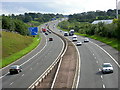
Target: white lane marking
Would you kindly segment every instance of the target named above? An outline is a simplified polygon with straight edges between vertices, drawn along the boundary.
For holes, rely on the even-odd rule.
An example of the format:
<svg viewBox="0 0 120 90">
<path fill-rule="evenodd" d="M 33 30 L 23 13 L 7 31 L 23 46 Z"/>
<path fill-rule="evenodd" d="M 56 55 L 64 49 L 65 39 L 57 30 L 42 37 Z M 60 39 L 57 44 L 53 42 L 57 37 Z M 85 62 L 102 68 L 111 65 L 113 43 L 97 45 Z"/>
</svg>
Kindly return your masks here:
<svg viewBox="0 0 120 90">
<path fill-rule="evenodd" d="M 95 59 L 97 58 L 95 57 L 94 57 Z"/>
<path fill-rule="evenodd" d="M 103 83 L 103 88 L 105 88 L 105 85 Z"/>
<path fill-rule="evenodd" d="M 28 62 L 40 53 L 43 51 L 44 48 L 47 46 L 47 39 L 46 39 L 46 43 L 45 46 L 41 50 L 32 57 L 25 62 L 20 65 L 21 66 Z M 0 77 L 0 79 L 6 76 L 8 73 L 4 74 L 3 76 Z M 14 61 L 12 64 L 15 63 Z M 8 67 L 9 65 L 5 67 Z M 48 37 L 45 36 L 46 38 Z M 2 68 L 2 69 L 4 69 Z M 32 51 L 31 51 L 32 52 Z M 24 57 L 24 56 L 23 56 Z M 17 61 L 16 62 L 17 62 Z M 11 64 L 10 65 L 11 65 Z"/>
<path fill-rule="evenodd" d="M 101 47 L 95 43 L 94 44 L 91 40 L 90 42 L 97 46 L 101 49 L 113 60 L 118 66 L 120 69 L 120 66 L 116 60 L 105 50 Z"/>
<path fill-rule="evenodd" d="M 11 82 L 13 83 L 10 83 L 11 86 L 14 82 Z"/>
<path fill-rule="evenodd" d="M 32 68 L 29 69 L 32 70 Z"/>
<path fill-rule="evenodd" d="M 95 62 L 98 63 L 98 61 Z"/>
<path fill-rule="evenodd" d="M 63 40 L 61 38 L 60 39 L 63 44 L 63 46 L 61 51 L 56 59 L 51 65 L 48 67 L 47 70 L 44 72 L 34 83 L 31 84 L 29 87 L 30 88 L 36 83 L 40 77 L 43 76 L 45 74 L 45 72 L 47 72 L 49 68 L 50 69 L 50 68 L 60 56 L 61 55 L 61 57 L 63 56 L 64 43 Z M 65 52 L 64 52 L 65 53 Z M 61 55 L 62 54 L 62 55 Z"/>
<path fill-rule="evenodd" d="M 100 67 L 99 70 L 100 71 L 101 71 Z"/>
<path fill-rule="evenodd" d="M 23 73 L 22 78 L 24 75 Z"/>
<path fill-rule="evenodd" d="M 93 55 L 94 57 L 94 54 Z"/>
<path fill-rule="evenodd" d="M 103 76 L 101 75 L 102 80 L 103 78 Z"/>
</svg>

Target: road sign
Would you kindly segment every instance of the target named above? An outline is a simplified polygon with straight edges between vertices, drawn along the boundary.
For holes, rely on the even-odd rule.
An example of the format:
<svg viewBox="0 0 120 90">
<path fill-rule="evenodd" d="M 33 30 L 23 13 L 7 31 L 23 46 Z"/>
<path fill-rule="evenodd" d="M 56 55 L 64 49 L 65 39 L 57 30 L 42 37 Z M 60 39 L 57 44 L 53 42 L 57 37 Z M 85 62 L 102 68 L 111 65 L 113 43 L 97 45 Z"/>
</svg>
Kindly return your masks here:
<svg viewBox="0 0 120 90">
<path fill-rule="evenodd" d="M 30 35 L 38 35 L 38 28 L 36 27 L 30 27 L 29 29 Z"/>
</svg>

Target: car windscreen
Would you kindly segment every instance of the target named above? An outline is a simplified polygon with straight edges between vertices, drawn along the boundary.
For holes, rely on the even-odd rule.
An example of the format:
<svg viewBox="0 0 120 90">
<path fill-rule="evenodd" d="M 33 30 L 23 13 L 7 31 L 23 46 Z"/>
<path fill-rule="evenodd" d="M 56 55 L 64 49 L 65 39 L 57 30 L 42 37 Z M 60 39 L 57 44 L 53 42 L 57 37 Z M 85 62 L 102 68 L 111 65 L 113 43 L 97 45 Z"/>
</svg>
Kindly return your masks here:
<svg viewBox="0 0 120 90">
<path fill-rule="evenodd" d="M 102 66 L 104 67 L 111 67 L 111 65 L 107 64 L 105 65 Z"/>
</svg>

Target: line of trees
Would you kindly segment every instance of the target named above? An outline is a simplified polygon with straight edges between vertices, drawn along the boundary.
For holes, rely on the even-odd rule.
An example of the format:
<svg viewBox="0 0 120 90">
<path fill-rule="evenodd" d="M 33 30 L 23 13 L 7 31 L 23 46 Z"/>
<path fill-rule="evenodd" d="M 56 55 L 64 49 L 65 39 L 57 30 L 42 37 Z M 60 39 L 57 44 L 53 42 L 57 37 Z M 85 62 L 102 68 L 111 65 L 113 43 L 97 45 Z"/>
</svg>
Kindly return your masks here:
<svg viewBox="0 0 120 90">
<path fill-rule="evenodd" d="M 2 29 L 6 29 L 8 31 L 12 32 L 16 32 L 22 35 L 28 35 L 28 29 L 29 25 L 18 19 L 14 19 L 9 16 L 2 16 Z"/>
<path fill-rule="evenodd" d="M 34 13 L 24 13 L 26 14 L 21 15 L 23 14 L 16 15 L 12 14 L 13 15 L 9 15 L 7 16 L 3 14 L 2 17 L 2 29 L 5 29 L 12 32 L 13 30 L 13 32 L 17 32 L 22 35 L 29 35 L 28 28 L 29 27 L 35 27 L 40 25 L 41 24 L 49 21 L 53 19 L 51 18 L 60 18 L 64 16 L 61 14 L 55 14 L 57 15 L 53 14 L 48 14 Z"/>
<path fill-rule="evenodd" d="M 85 12 L 71 15 L 69 15 L 69 22 L 77 21 L 80 22 L 90 22 L 90 23 L 94 21 L 95 20 L 101 20 L 112 19 L 116 18 L 116 9 L 112 10 L 113 9 L 110 9 L 106 11 L 99 11 L 101 10 L 93 11 Z M 118 14 L 120 14 L 120 10 L 118 10 Z"/>
<path fill-rule="evenodd" d="M 120 19 L 114 19 L 112 24 L 106 24 L 101 22 L 97 24 L 93 24 L 86 22 L 79 22 L 75 21 L 71 22 L 68 21 L 64 21 L 58 24 L 58 26 L 64 29 L 71 30 L 69 29 L 73 29 L 77 32 L 81 33 L 81 34 L 96 35 L 104 37 L 113 38 L 120 38 Z"/>
</svg>

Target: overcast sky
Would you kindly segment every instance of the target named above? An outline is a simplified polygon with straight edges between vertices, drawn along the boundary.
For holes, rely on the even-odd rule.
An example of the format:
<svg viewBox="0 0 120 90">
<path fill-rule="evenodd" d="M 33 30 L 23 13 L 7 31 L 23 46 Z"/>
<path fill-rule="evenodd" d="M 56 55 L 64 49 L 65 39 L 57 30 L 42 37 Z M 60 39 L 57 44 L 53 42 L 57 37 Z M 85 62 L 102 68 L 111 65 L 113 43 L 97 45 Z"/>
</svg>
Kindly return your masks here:
<svg viewBox="0 0 120 90">
<path fill-rule="evenodd" d="M 52 13 L 57 14 L 55 13 L 64 14 L 68 14 L 66 15 L 71 14 L 78 13 L 90 11 L 97 11 L 95 10 L 107 11 L 109 9 L 115 9 L 116 7 L 116 0 L 2 0 L 1 4 L 0 5 L 0 14 L 22 14 L 26 12 L 31 12 L 48 13 Z M 120 10 L 120 5 L 118 5 L 119 7 Z M 119 1 L 120 3 L 120 0 L 118 0 Z"/>
</svg>

